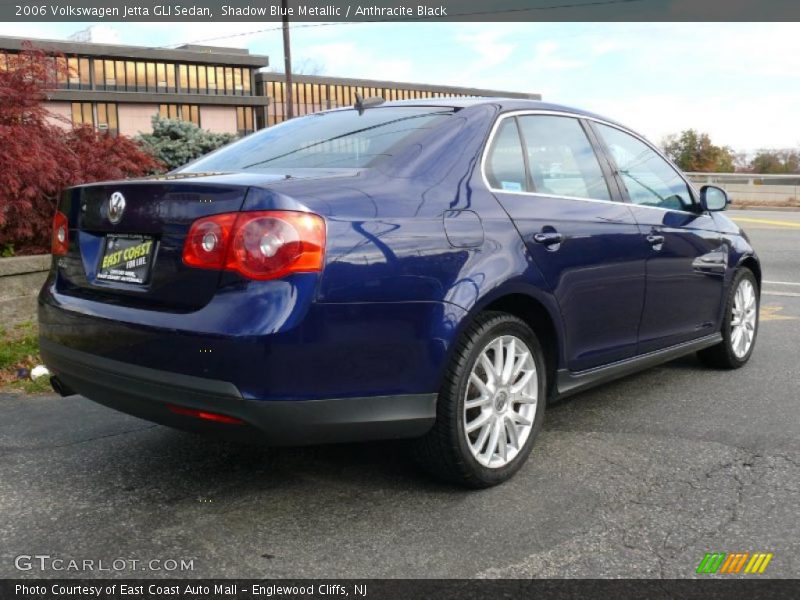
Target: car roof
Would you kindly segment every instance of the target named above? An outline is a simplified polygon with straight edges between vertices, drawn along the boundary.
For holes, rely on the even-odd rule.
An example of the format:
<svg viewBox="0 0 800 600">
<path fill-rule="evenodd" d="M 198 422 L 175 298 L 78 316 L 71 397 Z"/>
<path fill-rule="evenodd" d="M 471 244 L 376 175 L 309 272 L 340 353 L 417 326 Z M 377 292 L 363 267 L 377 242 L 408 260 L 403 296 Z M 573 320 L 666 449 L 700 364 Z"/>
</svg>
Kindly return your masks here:
<svg viewBox="0 0 800 600">
<path fill-rule="evenodd" d="M 387 101 L 377 106 L 383 107 L 402 106 L 439 107 L 460 109 L 484 105 L 492 105 L 499 106 L 501 112 L 524 110 L 538 110 L 572 114 L 578 117 L 588 117 L 615 124 L 627 129 L 625 125 L 604 116 L 584 110 L 564 105 L 529 99 L 501 97 L 441 97 L 439 98 Z M 352 108 L 343 106 L 339 109 Z"/>
</svg>

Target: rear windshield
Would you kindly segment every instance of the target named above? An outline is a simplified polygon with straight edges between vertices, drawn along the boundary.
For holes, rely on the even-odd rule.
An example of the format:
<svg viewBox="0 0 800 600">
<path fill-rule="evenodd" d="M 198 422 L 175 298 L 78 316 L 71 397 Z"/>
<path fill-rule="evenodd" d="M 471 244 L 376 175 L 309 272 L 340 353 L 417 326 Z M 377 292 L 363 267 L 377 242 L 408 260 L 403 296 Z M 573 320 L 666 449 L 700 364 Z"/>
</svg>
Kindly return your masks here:
<svg viewBox="0 0 800 600">
<path fill-rule="evenodd" d="M 272 171 L 277 168 L 355 168 L 368 167 L 393 154 L 421 131 L 435 126 L 452 114 L 452 110 L 439 107 L 417 107 L 376 107 L 367 109 L 361 115 L 356 109 L 319 113 L 293 119 L 251 135 L 183 168 L 181 172 Z"/>
</svg>

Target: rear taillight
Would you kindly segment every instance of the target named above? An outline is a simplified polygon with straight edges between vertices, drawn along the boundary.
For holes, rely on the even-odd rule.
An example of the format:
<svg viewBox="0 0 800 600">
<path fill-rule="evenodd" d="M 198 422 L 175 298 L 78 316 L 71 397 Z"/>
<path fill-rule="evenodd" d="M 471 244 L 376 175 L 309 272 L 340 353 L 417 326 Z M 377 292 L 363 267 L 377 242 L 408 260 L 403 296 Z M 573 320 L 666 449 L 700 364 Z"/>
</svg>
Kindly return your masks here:
<svg viewBox="0 0 800 600">
<path fill-rule="evenodd" d="M 68 217 L 60 211 L 56 211 L 53 220 L 53 225 L 51 249 L 52 255 L 61 256 L 68 254 L 69 240 Z"/>
<path fill-rule="evenodd" d="M 199 268 L 232 270 L 250 279 L 264 280 L 279 278 L 294 272 L 316 272 L 322 269 L 324 261 L 325 239 L 325 222 L 318 214 L 288 211 L 258 211 L 256 212 L 228 213 L 199 219 L 192 224 L 183 248 L 183 260 L 186 265 Z"/>
<path fill-rule="evenodd" d="M 184 243 L 183 260 L 186 265 L 195 267 L 213 269 L 220 269 L 224 268 L 229 238 L 238 215 L 231 213 L 200 219 L 194 222 Z"/>
</svg>

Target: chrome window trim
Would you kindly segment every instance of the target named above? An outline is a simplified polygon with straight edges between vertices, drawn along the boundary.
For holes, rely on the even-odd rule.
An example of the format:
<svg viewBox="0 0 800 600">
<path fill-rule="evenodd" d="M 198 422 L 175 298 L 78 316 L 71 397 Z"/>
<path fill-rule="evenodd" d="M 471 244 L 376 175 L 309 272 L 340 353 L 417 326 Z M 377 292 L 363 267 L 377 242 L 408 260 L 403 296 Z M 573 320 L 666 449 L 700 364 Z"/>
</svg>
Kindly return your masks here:
<svg viewBox="0 0 800 600">
<path fill-rule="evenodd" d="M 656 148 L 647 140 L 640 135 L 620 125 L 597 117 L 561 111 L 544 109 L 521 109 L 502 113 L 496 118 L 483 149 L 480 166 L 483 183 L 489 191 L 507 194 L 530 196 L 539 196 L 572 200 L 620 204 L 631 207 L 638 207 L 666 212 L 674 212 L 695 215 L 699 212 L 664 208 L 611 199 L 607 200 L 603 199 L 567 196 L 562 195 L 532 192 L 503 190 L 492 187 L 486 175 L 486 163 L 496 134 L 502 121 L 508 118 L 536 115 L 566 117 L 575 119 L 579 121 L 583 119 L 599 123 L 616 129 L 630 135 L 643 143 L 665 161 L 688 187 L 693 195 L 692 201 L 696 201 L 697 193 L 694 187 L 660 150 Z M 587 141 L 591 142 L 587 136 Z"/>
</svg>

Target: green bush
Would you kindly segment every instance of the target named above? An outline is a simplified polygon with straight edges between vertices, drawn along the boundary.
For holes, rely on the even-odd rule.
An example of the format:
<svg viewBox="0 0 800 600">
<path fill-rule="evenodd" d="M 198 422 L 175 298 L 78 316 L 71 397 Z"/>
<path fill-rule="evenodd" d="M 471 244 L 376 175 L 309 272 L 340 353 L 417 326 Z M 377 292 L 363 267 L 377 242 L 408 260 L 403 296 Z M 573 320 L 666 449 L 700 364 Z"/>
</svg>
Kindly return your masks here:
<svg viewBox="0 0 800 600">
<path fill-rule="evenodd" d="M 195 159 L 235 140 L 237 136 L 233 134 L 221 133 L 216 133 L 204 130 L 191 122 L 172 119 L 167 119 L 156 116 L 152 118 L 153 132 L 149 134 L 140 134 L 137 139 L 171 170 L 179 167 Z"/>
</svg>

